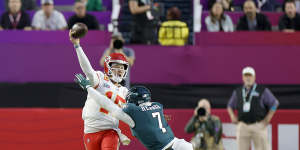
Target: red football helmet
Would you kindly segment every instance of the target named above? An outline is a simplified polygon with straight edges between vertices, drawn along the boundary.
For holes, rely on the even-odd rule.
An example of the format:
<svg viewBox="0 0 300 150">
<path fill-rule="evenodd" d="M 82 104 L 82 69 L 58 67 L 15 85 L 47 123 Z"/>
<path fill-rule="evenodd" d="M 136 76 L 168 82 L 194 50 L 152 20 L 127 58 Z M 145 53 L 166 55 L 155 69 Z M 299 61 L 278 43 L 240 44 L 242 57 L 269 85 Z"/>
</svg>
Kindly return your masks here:
<svg viewBox="0 0 300 150">
<path fill-rule="evenodd" d="M 126 78 L 128 69 L 128 62 L 126 58 L 123 54 L 119 53 L 111 53 L 110 55 L 105 58 L 104 66 L 104 70 L 105 74 L 109 76 L 113 81 L 119 83 L 125 78 Z M 112 64 L 115 63 L 124 65 L 124 73 L 120 76 L 112 72 Z"/>
</svg>

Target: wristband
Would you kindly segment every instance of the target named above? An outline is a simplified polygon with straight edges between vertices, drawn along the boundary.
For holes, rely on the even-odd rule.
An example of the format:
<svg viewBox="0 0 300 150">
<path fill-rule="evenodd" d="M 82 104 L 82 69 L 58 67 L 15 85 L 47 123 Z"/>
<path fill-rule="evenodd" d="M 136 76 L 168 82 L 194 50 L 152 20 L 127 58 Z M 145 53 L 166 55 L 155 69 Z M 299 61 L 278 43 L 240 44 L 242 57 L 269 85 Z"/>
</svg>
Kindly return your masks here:
<svg viewBox="0 0 300 150">
<path fill-rule="evenodd" d="M 275 111 L 276 111 L 277 107 L 277 105 L 273 105 L 275 106 L 272 106 L 270 110 Z"/>
<path fill-rule="evenodd" d="M 76 49 L 80 47 L 80 45 L 78 44 L 74 44 L 74 48 Z"/>
</svg>

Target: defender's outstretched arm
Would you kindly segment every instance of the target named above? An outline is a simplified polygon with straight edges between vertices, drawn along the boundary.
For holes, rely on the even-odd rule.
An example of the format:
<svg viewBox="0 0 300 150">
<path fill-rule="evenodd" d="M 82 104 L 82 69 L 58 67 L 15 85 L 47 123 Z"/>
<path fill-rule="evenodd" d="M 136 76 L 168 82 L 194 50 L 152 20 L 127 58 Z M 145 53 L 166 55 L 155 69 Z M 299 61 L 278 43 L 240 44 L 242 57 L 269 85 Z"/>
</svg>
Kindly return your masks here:
<svg viewBox="0 0 300 150">
<path fill-rule="evenodd" d="M 105 96 L 100 94 L 94 88 L 90 87 L 88 87 L 87 90 L 91 97 L 101 106 L 107 110 L 116 118 L 120 120 L 121 120 L 127 124 L 132 128 L 136 125 L 135 124 L 131 117 L 127 114 L 119 107 L 116 105 L 110 100 Z"/>
</svg>

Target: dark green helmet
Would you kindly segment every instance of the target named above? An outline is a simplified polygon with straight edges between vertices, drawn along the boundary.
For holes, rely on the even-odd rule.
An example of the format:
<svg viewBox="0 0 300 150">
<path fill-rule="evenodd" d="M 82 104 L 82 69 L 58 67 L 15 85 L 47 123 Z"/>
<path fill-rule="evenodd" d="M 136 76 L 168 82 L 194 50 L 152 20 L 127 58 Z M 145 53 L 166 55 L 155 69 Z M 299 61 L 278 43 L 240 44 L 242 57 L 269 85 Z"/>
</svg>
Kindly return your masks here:
<svg viewBox="0 0 300 150">
<path fill-rule="evenodd" d="M 126 99 L 127 103 L 132 103 L 136 105 L 140 105 L 139 104 L 151 101 L 151 93 L 149 89 L 143 86 L 135 86 L 129 89 L 128 94 L 127 93 Z"/>
</svg>

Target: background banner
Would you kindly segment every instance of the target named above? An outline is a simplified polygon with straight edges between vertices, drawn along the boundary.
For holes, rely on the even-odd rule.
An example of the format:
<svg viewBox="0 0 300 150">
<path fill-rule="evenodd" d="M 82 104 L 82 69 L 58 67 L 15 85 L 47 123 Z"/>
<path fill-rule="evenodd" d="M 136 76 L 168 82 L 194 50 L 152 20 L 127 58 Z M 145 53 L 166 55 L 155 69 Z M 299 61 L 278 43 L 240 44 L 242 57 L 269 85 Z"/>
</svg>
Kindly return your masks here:
<svg viewBox="0 0 300 150">
<path fill-rule="evenodd" d="M 83 122 L 81 118 L 81 109 L 47 109 L 43 108 L 25 109 L 24 108 L 14 109 L 0 109 L 0 141 L 1 149 L 18 150 L 21 148 L 23 150 L 51 150 L 55 149 L 59 150 L 62 149 L 83 150 L 84 148 L 82 140 L 83 132 Z M 273 146 L 271 150 L 298 150 L 299 146 L 299 131 L 300 117 L 299 119 L 300 111 L 298 110 L 278 110 L 269 126 L 269 135 L 272 135 L 271 141 Z M 172 128 L 176 137 L 183 138 L 188 141 L 189 141 L 193 134 L 186 134 L 183 129 L 193 113 L 193 109 L 166 109 L 164 113 L 170 118 L 169 124 Z M 223 123 L 223 142 L 226 150 L 236 150 L 235 131 L 235 125 L 231 124 L 226 109 L 213 109 L 212 114 L 219 116 Z M 145 150 L 141 144 L 134 138 L 131 145 L 127 146 L 122 146 L 120 150 Z M 128 127 L 121 123 L 121 127 L 126 134 L 130 133 Z"/>
<path fill-rule="evenodd" d="M 134 65 L 131 70 L 131 80 L 133 83 L 188 84 L 234 84 L 241 83 L 241 74 L 242 68 L 249 65 L 255 67 L 257 74 L 257 82 L 265 84 L 300 84 L 299 58 L 300 54 L 300 34 L 275 33 L 271 32 L 243 33 L 238 32 L 236 33 L 202 33 L 196 34 L 196 46 L 173 47 L 128 45 L 136 52 L 136 60 Z M 58 31 L 54 32 L 40 31 L 25 32 L 15 31 L 2 31 L 0 38 L 1 47 L 0 64 L 1 71 L 0 76 L 0 82 L 72 82 L 75 73 L 81 72 L 75 51 L 69 40 L 67 31 Z M 109 46 L 110 33 L 102 31 L 90 31 L 86 37 L 82 39 L 81 45 L 94 68 L 98 70 L 102 70 L 99 64 L 100 59 L 104 50 Z M 273 36 L 277 36 L 276 40 L 274 40 Z M 6 38 L 10 36 L 15 38 Z"/>
</svg>

